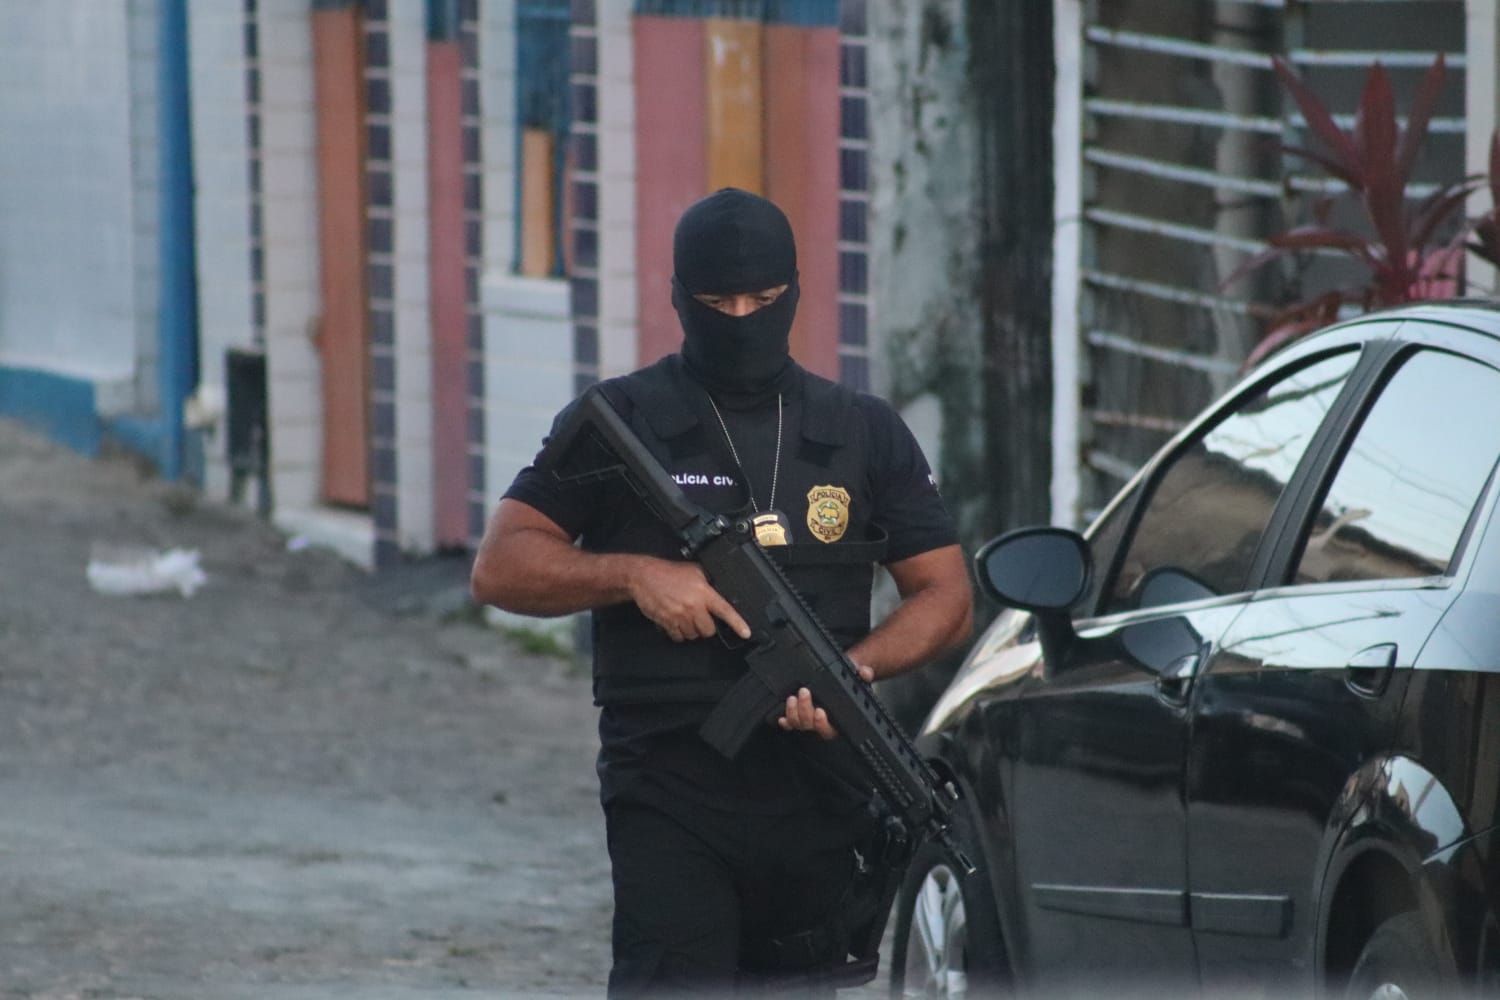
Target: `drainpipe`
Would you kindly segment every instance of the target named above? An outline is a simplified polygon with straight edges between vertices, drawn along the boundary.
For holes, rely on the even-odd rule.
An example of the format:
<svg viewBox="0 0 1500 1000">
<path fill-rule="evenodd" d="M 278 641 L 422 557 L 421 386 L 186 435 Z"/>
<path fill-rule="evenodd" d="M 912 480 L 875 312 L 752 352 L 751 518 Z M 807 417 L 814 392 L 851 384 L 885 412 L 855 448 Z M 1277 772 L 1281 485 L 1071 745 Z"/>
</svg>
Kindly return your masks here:
<svg viewBox="0 0 1500 1000">
<path fill-rule="evenodd" d="M 160 404 L 158 448 L 160 472 L 165 479 L 177 479 L 182 475 L 185 445 L 183 408 L 198 379 L 197 311 L 192 160 L 188 71 L 187 0 L 162 0 L 160 8 L 158 80 L 160 129 L 159 204 L 160 269 L 158 385 Z"/>
<path fill-rule="evenodd" d="M 1084 12 L 1082 0 L 1053 0 L 1055 76 L 1053 133 L 1054 209 L 1052 315 L 1053 397 L 1053 438 L 1051 504 L 1051 523 L 1081 529 L 1081 405 L 1079 397 L 1082 359 L 1080 349 L 1080 282 L 1082 190 L 1081 159 L 1082 142 L 1083 58 L 1082 47 Z"/>
</svg>

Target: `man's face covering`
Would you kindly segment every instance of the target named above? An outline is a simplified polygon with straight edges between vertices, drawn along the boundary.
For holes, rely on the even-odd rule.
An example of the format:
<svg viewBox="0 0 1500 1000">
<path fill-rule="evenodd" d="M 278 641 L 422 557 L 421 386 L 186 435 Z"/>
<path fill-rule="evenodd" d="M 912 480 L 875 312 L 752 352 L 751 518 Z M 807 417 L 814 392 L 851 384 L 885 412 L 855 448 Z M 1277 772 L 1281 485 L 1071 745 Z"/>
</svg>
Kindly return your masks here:
<svg viewBox="0 0 1500 1000">
<path fill-rule="evenodd" d="M 772 202 L 739 189 L 725 188 L 691 205 L 679 220 L 674 236 L 673 302 L 684 332 L 682 355 L 690 367 L 712 385 L 743 392 L 766 389 L 784 372 L 789 360 L 789 337 L 798 299 L 795 242 L 786 216 Z M 697 300 L 694 295 L 733 295 L 761 291 L 783 285 L 789 286 L 774 302 L 743 316 L 731 316 Z"/>
</svg>

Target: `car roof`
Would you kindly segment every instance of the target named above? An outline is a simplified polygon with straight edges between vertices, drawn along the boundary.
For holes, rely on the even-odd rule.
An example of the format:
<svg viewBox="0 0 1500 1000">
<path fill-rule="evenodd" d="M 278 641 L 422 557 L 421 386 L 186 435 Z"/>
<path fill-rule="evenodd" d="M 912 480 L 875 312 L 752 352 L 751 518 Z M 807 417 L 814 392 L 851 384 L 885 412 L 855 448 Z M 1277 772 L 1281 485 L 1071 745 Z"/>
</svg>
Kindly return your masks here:
<svg viewBox="0 0 1500 1000">
<path fill-rule="evenodd" d="M 1389 322 L 1393 320 L 1421 320 L 1462 326 L 1500 341 L 1500 300 L 1481 298 L 1461 298 L 1417 302 L 1371 312 L 1339 322 L 1320 331 L 1314 337 L 1326 332 L 1331 335 L 1338 331 L 1346 331 L 1361 324 L 1371 322 Z"/>
</svg>

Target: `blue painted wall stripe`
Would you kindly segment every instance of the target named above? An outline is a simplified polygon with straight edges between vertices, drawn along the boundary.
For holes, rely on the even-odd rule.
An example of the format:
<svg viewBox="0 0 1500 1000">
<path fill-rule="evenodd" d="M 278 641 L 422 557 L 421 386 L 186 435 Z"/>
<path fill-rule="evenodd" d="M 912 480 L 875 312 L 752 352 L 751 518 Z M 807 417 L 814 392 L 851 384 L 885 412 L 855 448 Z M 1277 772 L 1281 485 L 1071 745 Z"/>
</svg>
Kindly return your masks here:
<svg viewBox="0 0 1500 1000">
<path fill-rule="evenodd" d="M 183 404 L 194 391 L 198 379 L 197 292 L 196 285 L 192 157 L 186 0 L 162 0 L 159 17 L 158 97 L 160 114 L 160 289 L 158 381 L 160 404 L 160 471 L 164 478 L 177 479 L 182 473 L 184 453 Z"/>
<path fill-rule="evenodd" d="M 17 419 L 33 427 L 62 444 L 90 456 L 99 454 L 101 430 L 96 410 L 96 396 L 93 384 L 85 380 L 32 369 L 0 367 L 0 416 Z"/>
</svg>

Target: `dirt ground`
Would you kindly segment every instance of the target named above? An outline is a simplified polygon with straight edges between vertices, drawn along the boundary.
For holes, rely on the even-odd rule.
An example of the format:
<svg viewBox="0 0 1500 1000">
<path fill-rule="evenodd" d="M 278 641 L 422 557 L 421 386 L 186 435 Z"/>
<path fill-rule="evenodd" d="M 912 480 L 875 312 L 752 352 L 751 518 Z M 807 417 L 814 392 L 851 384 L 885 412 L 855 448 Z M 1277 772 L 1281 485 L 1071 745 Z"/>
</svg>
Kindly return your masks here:
<svg viewBox="0 0 1500 1000">
<path fill-rule="evenodd" d="M 314 547 L 299 549 L 257 517 L 148 476 L 129 458 L 84 459 L 0 420 L 0 998 L 362 998 L 601 996 L 608 966 L 609 878 L 593 769 L 595 738 L 586 667 L 565 657 L 538 653 L 479 621 L 464 602 L 465 565 L 450 559 L 375 578 Z M 120 545 L 197 549 L 208 581 L 193 595 L 116 596 L 94 591 L 85 569 Z"/>
</svg>

